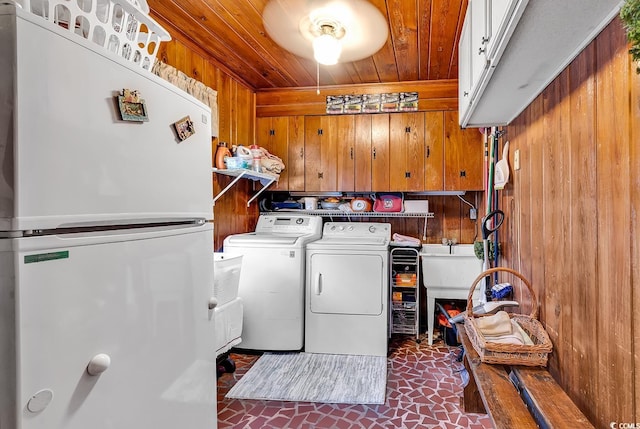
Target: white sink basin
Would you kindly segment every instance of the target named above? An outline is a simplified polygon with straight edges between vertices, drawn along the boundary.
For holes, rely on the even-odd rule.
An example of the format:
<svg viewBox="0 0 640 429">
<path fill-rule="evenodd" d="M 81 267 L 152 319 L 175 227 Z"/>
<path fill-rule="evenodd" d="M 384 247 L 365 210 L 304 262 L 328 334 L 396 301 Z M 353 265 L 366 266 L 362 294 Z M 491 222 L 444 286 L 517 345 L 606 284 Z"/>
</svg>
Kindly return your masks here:
<svg viewBox="0 0 640 429">
<path fill-rule="evenodd" d="M 450 247 L 438 244 L 427 244 L 422 247 L 421 255 L 423 265 L 422 269 L 424 286 L 429 287 L 433 286 L 464 289 L 468 291 L 474 280 L 482 271 L 482 261 L 475 256 L 473 244 L 463 244 L 455 245 Z"/>
<path fill-rule="evenodd" d="M 421 251 L 421 256 L 474 256 L 475 259 L 474 246 L 471 244 L 459 244 L 450 246 L 446 245 L 438 244 L 423 244 Z"/>
</svg>

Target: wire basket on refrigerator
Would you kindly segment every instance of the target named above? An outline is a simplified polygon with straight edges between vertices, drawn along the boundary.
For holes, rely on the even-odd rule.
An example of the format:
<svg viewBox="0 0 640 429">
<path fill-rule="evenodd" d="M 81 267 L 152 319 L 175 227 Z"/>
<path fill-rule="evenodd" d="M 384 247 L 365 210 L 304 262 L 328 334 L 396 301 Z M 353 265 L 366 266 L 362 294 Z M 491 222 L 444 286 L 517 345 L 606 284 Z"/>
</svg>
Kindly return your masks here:
<svg viewBox="0 0 640 429">
<path fill-rule="evenodd" d="M 67 30 L 80 37 L 92 42 L 107 51 L 119 56 L 143 69 L 150 71 L 154 63 L 161 42 L 171 40 L 170 34 L 148 15 L 149 9 L 145 0 L 15 0 L 16 4 L 30 13 L 41 17 Z"/>
</svg>

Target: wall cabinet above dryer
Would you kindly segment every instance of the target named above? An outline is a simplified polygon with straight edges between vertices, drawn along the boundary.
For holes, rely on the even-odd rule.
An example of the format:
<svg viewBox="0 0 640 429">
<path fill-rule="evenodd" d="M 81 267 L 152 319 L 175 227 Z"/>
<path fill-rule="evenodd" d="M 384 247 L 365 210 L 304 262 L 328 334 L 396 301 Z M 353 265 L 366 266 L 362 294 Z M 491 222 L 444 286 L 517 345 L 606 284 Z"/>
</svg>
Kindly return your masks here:
<svg viewBox="0 0 640 429">
<path fill-rule="evenodd" d="M 482 127 L 507 125 L 525 109 L 547 86 L 600 32 L 619 12 L 622 2 L 618 0 L 592 0 L 570 1 L 546 0 L 470 0 L 459 44 L 459 124 L 464 127 Z M 472 51 L 480 39 L 474 39 L 477 34 L 484 35 L 484 58 L 477 60 L 479 50 Z M 488 62 L 488 67 L 474 79 L 473 71 L 483 69 L 475 60 Z M 483 31 L 477 27 L 482 27 L 482 20 L 476 16 L 486 12 Z"/>
<path fill-rule="evenodd" d="M 506 44 L 529 0 L 469 0 L 459 45 L 459 120 L 461 125 L 466 126 L 473 109 L 475 101 L 482 93 L 491 75 L 491 67 L 495 67 L 505 49 Z"/>
</svg>

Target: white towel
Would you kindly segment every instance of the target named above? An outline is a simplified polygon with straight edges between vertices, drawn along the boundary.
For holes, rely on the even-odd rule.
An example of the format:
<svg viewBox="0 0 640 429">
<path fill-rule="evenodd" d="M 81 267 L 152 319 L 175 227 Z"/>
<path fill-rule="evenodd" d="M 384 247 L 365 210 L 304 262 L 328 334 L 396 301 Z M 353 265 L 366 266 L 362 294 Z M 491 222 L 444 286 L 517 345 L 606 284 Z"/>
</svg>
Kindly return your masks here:
<svg viewBox="0 0 640 429">
<path fill-rule="evenodd" d="M 513 329 L 512 330 L 511 320 L 508 314 L 504 311 L 498 311 L 496 314 L 475 319 L 476 327 L 481 331 L 484 336 L 494 336 L 508 335 L 512 333 Z"/>
<path fill-rule="evenodd" d="M 411 237 L 412 236 L 407 236 L 396 233 L 394 233 L 392 238 L 394 242 L 419 246 L 421 245 L 421 241 L 417 238 Z"/>
<path fill-rule="evenodd" d="M 515 320 L 511 320 L 511 324 L 512 332 L 508 334 L 498 335 L 493 336 L 489 335 L 485 335 L 485 340 L 488 342 L 500 343 L 505 344 L 528 345 L 533 345 L 534 343 L 524 330 L 520 326 Z"/>
</svg>

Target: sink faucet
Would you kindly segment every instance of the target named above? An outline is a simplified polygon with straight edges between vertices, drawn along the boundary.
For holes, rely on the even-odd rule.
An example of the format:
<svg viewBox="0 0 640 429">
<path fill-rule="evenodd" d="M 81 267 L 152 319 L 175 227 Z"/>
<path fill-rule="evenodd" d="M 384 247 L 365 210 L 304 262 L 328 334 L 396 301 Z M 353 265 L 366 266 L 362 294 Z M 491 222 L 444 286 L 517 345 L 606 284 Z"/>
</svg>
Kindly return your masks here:
<svg viewBox="0 0 640 429">
<path fill-rule="evenodd" d="M 442 244 L 445 246 L 449 246 L 449 253 L 451 256 L 452 252 L 452 246 L 459 244 L 456 238 L 449 239 L 445 238 L 442 238 Z"/>
</svg>

